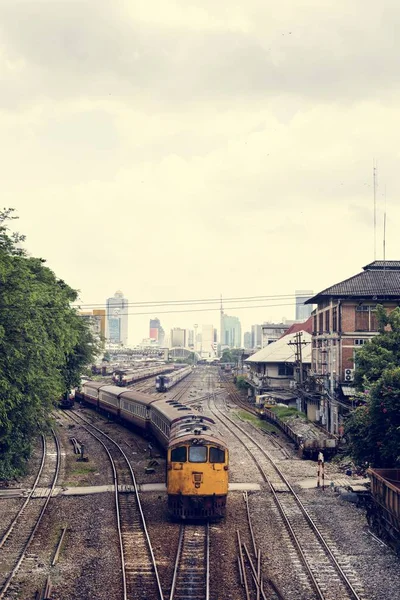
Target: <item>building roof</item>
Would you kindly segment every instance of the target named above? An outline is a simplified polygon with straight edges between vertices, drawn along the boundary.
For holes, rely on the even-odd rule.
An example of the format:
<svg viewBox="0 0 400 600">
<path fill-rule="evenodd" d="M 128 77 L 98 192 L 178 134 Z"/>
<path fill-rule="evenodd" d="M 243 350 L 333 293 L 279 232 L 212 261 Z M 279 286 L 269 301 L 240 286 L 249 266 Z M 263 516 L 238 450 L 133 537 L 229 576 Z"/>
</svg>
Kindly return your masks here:
<svg viewBox="0 0 400 600">
<path fill-rule="evenodd" d="M 296 333 L 291 334 L 287 334 L 254 354 L 244 361 L 247 363 L 296 363 L 295 351 L 296 349 L 295 343 Z M 302 359 L 304 363 L 311 363 L 311 334 L 303 330 L 302 341 L 308 343 L 302 346 Z"/>
<path fill-rule="evenodd" d="M 365 297 L 379 300 L 379 298 L 400 298 L 400 261 L 383 261 L 379 260 L 371 263 L 363 267 L 363 271 L 318 293 L 313 297 L 307 300 L 304 304 L 316 304 L 324 299 L 335 297 L 344 298 L 361 298 Z"/>
<path fill-rule="evenodd" d="M 311 334 L 313 330 L 313 320 L 311 316 L 304 322 L 296 323 L 292 324 L 289 328 L 281 337 L 287 336 L 287 335 L 301 331 L 304 331 Z"/>
</svg>

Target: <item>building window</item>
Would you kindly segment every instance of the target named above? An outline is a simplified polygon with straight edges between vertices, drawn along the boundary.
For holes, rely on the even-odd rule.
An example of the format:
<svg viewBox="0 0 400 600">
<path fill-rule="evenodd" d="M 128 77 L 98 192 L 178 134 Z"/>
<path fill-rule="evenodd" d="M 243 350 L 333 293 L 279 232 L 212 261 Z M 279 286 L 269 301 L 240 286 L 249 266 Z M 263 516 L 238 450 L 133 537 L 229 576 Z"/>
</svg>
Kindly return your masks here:
<svg viewBox="0 0 400 600">
<path fill-rule="evenodd" d="M 367 305 L 361 305 L 356 307 L 355 318 L 355 331 L 378 331 L 378 326 L 376 312 L 376 307 Z"/>
<path fill-rule="evenodd" d="M 325 332 L 329 333 L 330 331 L 330 312 L 328 309 L 325 313 Z"/>
<path fill-rule="evenodd" d="M 323 312 L 319 313 L 319 326 L 318 333 L 321 334 L 323 333 Z"/>
<path fill-rule="evenodd" d="M 317 317 L 318 316 L 314 315 L 313 320 L 313 334 L 315 335 L 317 332 Z"/>
<path fill-rule="evenodd" d="M 368 340 L 364 339 L 355 339 L 354 341 L 354 345 L 357 346 L 361 346 L 368 342 Z"/>
<path fill-rule="evenodd" d="M 337 307 L 335 306 L 332 311 L 332 328 L 333 332 L 337 332 L 338 331 L 337 324 Z"/>
<path fill-rule="evenodd" d="M 278 375 L 281 376 L 293 376 L 294 370 L 292 366 L 283 364 L 279 364 L 278 369 Z"/>
</svg>

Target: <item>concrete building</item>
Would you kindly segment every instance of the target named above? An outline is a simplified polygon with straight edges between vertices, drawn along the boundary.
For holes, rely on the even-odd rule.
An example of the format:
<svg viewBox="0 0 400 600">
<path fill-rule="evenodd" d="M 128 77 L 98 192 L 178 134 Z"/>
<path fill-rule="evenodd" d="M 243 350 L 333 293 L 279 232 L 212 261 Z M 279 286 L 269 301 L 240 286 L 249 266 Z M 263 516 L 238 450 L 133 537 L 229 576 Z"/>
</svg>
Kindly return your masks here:
<svg viewBox="0 0 400 600">
<path fill-rule="evenodd" d="M 280 338 L 286 333 L 290 326 L 290 324 L 286 323 L 263 323 L 261 326 L 261 347 L 264 348 L 270 344 L 276 341 Z"/>
<path fill-rule="evenodd" d="M 86 320 L 92 333 L 96 340 L 97 340 L 104 344 L 106 336 L 106 311 L 103 309 L 99 310 L 85 311 L 79 311 L 79 316 Z"/>
<path fill-rule="evenodd" d="M 245 360 L 245 363 L 249 368 L 247 380 L 251 387 L 253 395 L 261 394 L 269 392 L 279 392 L 276 397 L 281 400 L 296 400 L 296 393 L 295 389 L 299 380 L 299 364 L 297 363 L 295 339 L 298 332 L 287 335 L 272 343 L 255 353 Z M 304 344 L 302 355 L 303 375 L 306 377 L 310 368 L 311 362 L 311 334 L 303 330 L 301 333 Z"/>
<path fill-rule="evenodd" d="M 261 325 L 257 324 L 251 326 L 251 347 L 255 349 L 256 348 L 261 348 L 262 346 L 262 332 Z"/>
<path fill-rule="evenodd" d="M 241 348 L 241 324 L 238 318 L 233 316 L 229 316 L 224 314 L 222 318 L 223 322 L 223 337 L 221 340 L 221 347 L 237 348 Z"/>
<path fill-rule="evenodd" d="M 354 394 L 353 381 L 357 349 L 377 335 L 376 304 L 382 304 L 389 313 L 400 304 L 400 261 L 385 261 L 377 260 L 363 267 L 363 271 L 318 293 L 306 302 L 316 304 L 317 308 L 312 313 L 313 320 L 311 376 L 309 386 L 312 392 L 308 395 L 307 402 L 316 404 L 316 418 L 332 433 L 339 434 L 343 433 L 343 423 L 352 405 L 352 398 Z"/>
<path fill-rule="evenodd" d="M 194 349 L 194 330 L 190 329 L 187 329 L 186 332 L 186 342 L 188 347 Z"/>
<path fill-rule="evenodd" d="M 305 304 L 315 293 L 311 290 L 295 290 L 296 311 L 295 316 L 296 321 L 303 321 L 307 320 L 310 316 L 313 308 L 311 304 Z"/>
<path fill-rule="evenodd" d="M 171 348 L 176 347 L 185 347 L 186 345 L 186 330 L 181 328 L 173 328 L 172 330 L 171 328 L 170 341 L 170 346 Z"/>
<path fill-rule="evenodd" d="M 251 332 L 245 332 L 243 337 L 244 341 L 244 343 L 243 344 L 245 349 L 249 349 L 252 348 L 251 339 L 252 339 Z"/>
<path fill-rule="evenodd" d="M 155 319 L 150 319 L 149 328 L 149 338 L 160 345 L 161 346 L 163 346 L 164 342 L 165 334 L 164 330 L 161 325 L 160 320 L 157 318 L 153 318 Z"/>
<path fill-rule="evenodd" d="M 109 342 L 120 344 L 126 346 L 128 341 L 128 299 L 124 298 L 122 291 L 117 291 L 112 298 L 108 298 L 106 302 L 106 310 L 107 326 L 106 337 Z"/>
<path fill-rule="evenodd" d="M 204 324 L 201 327 L 201 356 L 204 358 L 211 358 L 216 356 L 216 343 L 214 340 L 214 325 Z"/>
</svg>

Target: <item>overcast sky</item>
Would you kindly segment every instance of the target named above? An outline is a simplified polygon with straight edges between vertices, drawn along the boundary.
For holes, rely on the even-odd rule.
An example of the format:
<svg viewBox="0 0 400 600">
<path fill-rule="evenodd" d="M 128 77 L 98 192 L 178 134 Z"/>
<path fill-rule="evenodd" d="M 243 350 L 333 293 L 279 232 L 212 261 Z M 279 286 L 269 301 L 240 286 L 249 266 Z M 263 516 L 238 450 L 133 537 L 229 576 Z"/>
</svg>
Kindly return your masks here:
<svg viewBox="0 0 400 600">
<path fill-rule="evenodd" d="M 400 70 L 400 6 L 397 0 L 297 0 L 233 2 L 229 0 L 135 0 L 106 2 L 101 0 L 0 0 L 0 116 L 2 205 L 19 211 L 18 230 L 27 235 L 26 249 L 33 255 L 43 257 L 57 275 L 79 291 L 82 304 L 101 304 L 119 288 L 131 302 L 292 294 L 298 287 L 319 291 L 360 271 L 374 256 L 372 167 L 374 158 L 378 161 L 377 259 L 382 257 L 382 228 L 385 185 L 387 192 L 387 258 L 400 259 L 399 208 Z M 270 301 L 274 306 L 227 311 L 241 318 L 244 332 L 253 323 L 295 317 L 292 299 Z M 158 316 L 165 328 L 205 323 L 219 324 L 218 312 L 167 314 L 149 307 L 148 312 Z M 130 316 L 130 343 L 148 336 L 148 316 Z"/>
</svg>

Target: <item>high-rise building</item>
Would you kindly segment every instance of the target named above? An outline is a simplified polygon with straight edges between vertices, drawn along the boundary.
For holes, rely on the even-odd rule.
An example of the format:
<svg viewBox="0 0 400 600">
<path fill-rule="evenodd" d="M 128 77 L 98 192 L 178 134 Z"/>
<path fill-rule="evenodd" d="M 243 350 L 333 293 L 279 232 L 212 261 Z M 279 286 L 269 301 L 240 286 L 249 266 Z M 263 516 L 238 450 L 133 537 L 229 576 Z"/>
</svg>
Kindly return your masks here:
<svg viewBox="0 0 400 600">
<path fill-rule="evenodd" d="M 252 348 L 251 341 L 251 332 L 245 332 L 244 335 L 244 347 L 245 349 L 249 349 Z"/>
<path fill-rule="evenodd" d="M 171 328 L 170 344 L 172 348 L 175 347 L 185 347 L 186 345 L 186 330 L 181 328 L 173 328 L 172 330 Z"/>
<path fill-rule="evenodd" d="M 312 290 L 295 290 L 296 308 L 296 314 L 295 318 L 299 321 L 306 321 L 311 315 L 313 309 L 313 305 L 305 305 L 304 303 L 315 294 Z"/>
<path fill-rule="evenodd" d="M 255 349 L 256 348 L 261 348 L 262 346 L 262 328 L 260 324 L 256 324 L 251 326 L 251 347 Z"/>
<path fill-rule="evenodd" d="M 103 308 L 99 310 L 85 311 L 80 311 L 79 316 L 85 320 L 89 325 L 90 330 L 93 335 L 97 341 L 104 343 L 105 339 L 106 329 L 106 312 Z"/>
<path fill-rule="evenodd" d="M 160 320 L 157 318 L 153 318 L 155 319 L 150 319 L 149 330 L 150 328 L 149 337 L 149 338 L 157 343 L 161 346 L 163 346 L 164 342 L 165 334 L 164 330 L 161 325 Z"/>
<path fill-rule="evenodd" d="M 107 333 L 106 334 L 107 340 L 112 343 L 117 343 L 127 345 L 128 337 L 128 300 L 123 295 L 122 291 L 117 291 L 112 298 L 108 298 L 106 302 Z"/>
<path fill-rule="evenodd" d="M 186 332 L 186 346 L 189 348 L 194 348 L 194 330 L 190 329 L 187 329 Z"/>
<path fill-rule="evenodd" d="M 223 338 L 221 339 L 221 343 L 222 347 L 227 346 L 231 348 L 241 348 L 241 326 L 240 321 L 237 317 L 231 316 L 224 314 L 222 318 L 223 324 Z"/>
<path fill-rule="evenodd" d="M 207 325 L 202 325 L 201 342 L 201 354 L 203 358 L 208 358 L 215 357 L 216 353 L 216 344 L 214 341 L 214 326 L 206 324 Z"/>
</svg>

